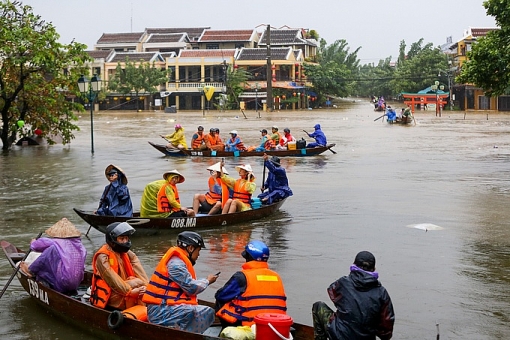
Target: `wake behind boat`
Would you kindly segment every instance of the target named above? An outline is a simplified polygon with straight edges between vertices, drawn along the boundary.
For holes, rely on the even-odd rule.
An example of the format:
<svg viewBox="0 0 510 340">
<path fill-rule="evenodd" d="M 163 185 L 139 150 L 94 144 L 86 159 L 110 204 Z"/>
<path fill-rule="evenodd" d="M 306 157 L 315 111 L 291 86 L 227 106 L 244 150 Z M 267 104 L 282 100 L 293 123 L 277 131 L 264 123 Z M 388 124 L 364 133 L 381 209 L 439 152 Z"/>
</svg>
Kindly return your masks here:
<svg viewBox="0 0 510 340">
<path fill-rule="evenodd" d="M 53 314 L 76 326 L 98 337 L 106 339 L 142 339 L 203 340 L 222 339 L 216 335 L 220 332 L 218 319 L 204 334 L 198 334 L 153 324 L 125 316 L 121 318 L 111 318 L 119 313 L 111 312 L 91 305 L 85 295 L 88 288 L 91 284 L 92 272 L 85 271 L 84 279 L 79 288 L 76 295 L 70 296 L 60 293 L 27 276 L 19 270 L 17 276 L 23 288 L 35 302 Z M 12 268 L 16 269 L 16 263 L 22 260 L 25 254 L 22 250 L 6 241 L 0 241 L 3 251 Z M 313 327 L 296 323 L 292 325 L 294 340 L 312 340 L 314 336 Z M 214 307 L 213 303 L 199 300 L 200 304 Z"/>
<path fill-rule="evenodd" d="M 295 156 L 293 157 L 314 156 L 318 155 L 328 150 L 335 154 L 337 153 L 332 148 L 337 145 L 334 143 L 323 146 L 313 148 L 309 148 L 290 150 L 266 150 L 261 152 L 251 151 L 247 151 L 239 152 L 241 151 L 232 152 L 222 151 L 200 150 L 184 149 L 180 150 L 176 149 L 168 149 L 166 145 L 147 142 L 153 147 L 167 156 L 178 157 L 232 157 L 246 157 L 263 156 L 264 154 L 281 157 Z"/>
<path fill-rule="evenodd" d="M 90 211 L 86 211 L 72 208 L 78 215 L 92 227 L 104 233 L 108 225 L 115 222 L 126 222 L 133 226 L 137 231 L 145 231 L 149 233 L 153 233 L 161 230 L 178 229 L 223 227 L 224 226 L 260 219 L 273 215 L 282 206 L 286 199 L 271 204 L 263 205 L 259 208 L 234 213 L 211 215 L 198 215 L 195 217 L 141 218 L 139 212 L 135 212 L 132 217 L 99 216 Z"/>
</svg>

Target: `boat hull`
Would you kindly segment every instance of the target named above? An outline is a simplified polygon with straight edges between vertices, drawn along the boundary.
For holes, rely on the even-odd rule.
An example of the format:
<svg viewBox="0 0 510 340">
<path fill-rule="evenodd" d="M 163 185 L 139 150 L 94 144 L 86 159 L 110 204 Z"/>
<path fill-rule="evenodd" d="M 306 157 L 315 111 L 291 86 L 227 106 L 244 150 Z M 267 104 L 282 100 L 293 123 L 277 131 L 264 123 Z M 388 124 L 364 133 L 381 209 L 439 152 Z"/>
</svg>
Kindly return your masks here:
<svg viewBox="0 0 510 340">
<path fill-rule="evenodd" d="M 168 150 L 165 145 L 148 142 L 153 147 L 167 156 L 176 157 L 215 157 L 219 158 L 226 157 L 248 157 L 263 156 L 264 154 L 273 155 L 280 157 L 289 157 L 291 156 L 295 157 L 314 156 L 321 154 L 328 150 L 333 152 L 332 148 L 337 145 L 334 143 L 321 147 L 290 150 L 268 150 L 260 152 L 253 151 L 237 152 L 202 150 L 193 150 L 189 149 L 177 150 Z"/>
<path fill-rule="evenodd" d="M 134 213 L 133 217 L 124 217 L 104 216 L 96 215 L 92 212 L 74 208 L 73 210 L 85 221 L 91 226 L 104 233 L 108 225 L 115 222 L 127 222 L 131 225 L 138 231 L 145 231 L 150 233 L 154 233 L 160 230 L 183 229 L 193 229 L 221 227 L 245 222 L 264 218 L 270 216 L 280 209 L 286 199 L 285 199 L 269 205 L 263 205 L 259 208 L 245 211 L 228 214 L 208 215 L 200 215 L 196 217 L 153 218 L 141 218 L 139 213 Z"/>
</svg>

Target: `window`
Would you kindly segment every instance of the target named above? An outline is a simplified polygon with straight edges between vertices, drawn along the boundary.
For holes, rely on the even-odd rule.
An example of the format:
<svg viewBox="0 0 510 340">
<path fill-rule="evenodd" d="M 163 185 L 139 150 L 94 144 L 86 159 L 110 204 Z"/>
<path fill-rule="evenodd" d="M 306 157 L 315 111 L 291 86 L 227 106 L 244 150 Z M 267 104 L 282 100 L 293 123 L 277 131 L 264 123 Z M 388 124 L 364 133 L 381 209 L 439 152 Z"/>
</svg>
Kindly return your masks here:
<svg viewBox="0 0 510 340">
<path fill-rule="evenodd" d="M 245 47 L 243 43 L 236 43 L 235 46 L 235 48 L 239 48 L 240 49 Z"/>
<path fill-rule="evenodd" d="M 217 44 L 206 44 L 206 49 L 219 49 L 219 44 L 215 43 Z"/>
</svg>

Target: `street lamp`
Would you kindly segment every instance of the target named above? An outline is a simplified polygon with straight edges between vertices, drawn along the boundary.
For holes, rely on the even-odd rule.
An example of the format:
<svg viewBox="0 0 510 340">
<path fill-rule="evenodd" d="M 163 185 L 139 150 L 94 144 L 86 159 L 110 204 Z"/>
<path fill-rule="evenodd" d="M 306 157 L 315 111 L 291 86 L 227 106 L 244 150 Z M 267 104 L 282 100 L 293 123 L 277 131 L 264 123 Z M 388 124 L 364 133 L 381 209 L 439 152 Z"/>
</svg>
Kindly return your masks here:
<svg viewBox="0 0 510 340">
<path fill-rule="evenodd" d="M 257 81 L 255 84 L 255 88 L 256 102 L 255 100 L 256 111 L 258 115 L 259 119 L 260 117 L 260 113 L 258 109 L 258 91 L 261 87 L 259 83 Z"/>
<path fill-rule="evenodd" d="M 438 74 L 438 78 L 439 77 L 443 74 L 446 74 L 448 82 L 449 96 L 449 101 L 450 111 L 453 110 L 453 105 L 452 86 L 452 74 L 451 70 L 447 71 L 442 71 L 440 70 Z"/>
<path fill-rule="evenodd" d="M 440 83 L 439 81 L 435 81 L 435 83 L 431 86 L 431 90 L 436 93 L 436 116 L 442 117 L 441 116 L 440 97 L 438 92 L 439 90 L 443 91 L 444 89 L 444 85 L 440 85 Z"/>
<path fill-rule="evenodd" d="M 101 81 L 100 77 L 94 74 L 90 81 L 82 74 L 78 80 L 78 86 L 81 93 L 89 102 L 90 107 L 91 129 L 91 153 L 94 153 L 93 125 L 93 116 L 95 99 L 96 99 L 101 89 Z"/>
</svg>

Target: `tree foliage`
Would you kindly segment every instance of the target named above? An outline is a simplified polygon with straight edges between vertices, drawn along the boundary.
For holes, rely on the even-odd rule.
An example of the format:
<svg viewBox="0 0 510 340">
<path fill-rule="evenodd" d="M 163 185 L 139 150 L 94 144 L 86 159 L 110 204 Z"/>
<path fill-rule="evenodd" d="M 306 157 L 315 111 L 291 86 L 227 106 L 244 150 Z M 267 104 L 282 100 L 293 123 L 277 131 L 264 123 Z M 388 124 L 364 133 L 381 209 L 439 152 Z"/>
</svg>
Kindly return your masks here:
<svg viewBox="0 0 510 340">
<path fill-rule="evenodd" d="M 468 54 L 468 61 L 462 65 L 461 73 L 456 80 L 463 83 L 471 83 L 482 88 L 488 96 L 494 96 L 510 93 L 510 10 L 510 0 L 486 0 L 483 4 L 487 11 L 487 15 L 494 16 L 496 23 L 501 29 L 488 32 L 486 36 L 479 39 L 476 43 L 472 45 L 472 49 Z"/>
<path fill-rule="evenodd" d="M 252 77 L 251 73 L 242 68 L 236 69 L 232 69 L 229 65 L 227 72 L 227 80 L 225 85 L 226 89 L 227 101 L 225 105 L 224 109 L 228 109 L 237 108 L 239 105 L 239 95 L 244 92 L 247 81 Z"/>
<path fill-rule="evenodd" d="M 83 65 L 89 58 L 85 51 L 85 45 L 78 43 L 62 44 L 58 42 L 59 36 L 53 25 L 42 20 L 40 16 L 33 13 L 32 8 L 17 1 L 1 1 L 0 6 L 0 110 L 2 117 L 1 137 L 3 150 L 8 150 L 18 136 L 32 135 L 35 129 L 41 130 L 48 143 L 54 143 L 54 136 L 60 135 L 64 144 L 69 142 L 74 138 L 73 131 L 79 128 L 71 122 L 77 119 L 73 112 L 84 108 L 80 105 L 66 100 L 66 95 L 77 93 L 77 80 L 80 74 L 85 72 Z M 25 121 L 24 127 L 17 124 L 18 121 Z"/>
</svg>

